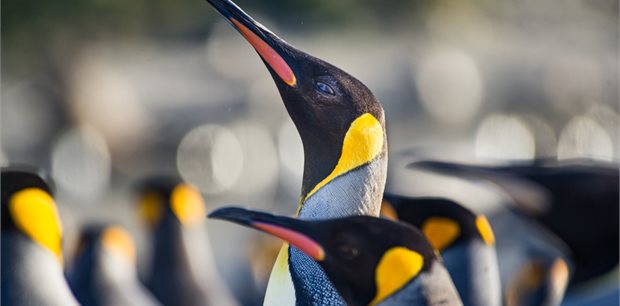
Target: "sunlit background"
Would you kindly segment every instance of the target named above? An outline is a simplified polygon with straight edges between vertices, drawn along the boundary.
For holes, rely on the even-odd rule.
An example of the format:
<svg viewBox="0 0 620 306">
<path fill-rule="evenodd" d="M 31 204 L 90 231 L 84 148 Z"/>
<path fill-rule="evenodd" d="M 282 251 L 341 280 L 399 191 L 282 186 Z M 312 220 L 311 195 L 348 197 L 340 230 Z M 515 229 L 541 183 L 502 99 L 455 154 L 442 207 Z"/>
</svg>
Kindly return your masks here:
<svg viewBox="0 0 620 306">
<path fill-rule="evenodd" d="M 121 222 L 138 237 L 139 249 L 142 254 L 144 233 L 136 218 L 132 183 L 150 174 L 177 174 L 198 187 L 205 197 L 210 210 L 225 204 L 239 204 L 292 215 L 300 192 L 303 158 L 300 140 L 268 72 L 249 44 L 203 0 L 107 0 L 79 0 L 45 1 L 23 0 L 2 2 L 2 47 L 1 162 L 28 163 L 50 170 L 57 186 L 57 197 L 67 233 L 66 248 L 70 251 L 78 225 L 94 220 Z M 240 6 L 288 42 L 351 73 L 367 85 L 383 103 L 387 119 L 390 157 L 388 189 L 411 194 L 447 194 L 459 198 L 472 184 L 456 180 L 428 183 L 427 177 L 403 168 L 413 158 L 430 157 L 457 160 L 525 160 L 556 155 L 559 159 L 585 157 L 611 161 L 619 158 L 618 69 L 618 0 L 435 1 L 377 0 L 238 0 Z M 220 271 L 237 293 L 248 290 L 248 274 L 256 277 L 255 291 L 262 293 L 272 254 L 261 249 L 260 244 L 275 242 L 246 229 L 210 220 L 210 235 Z M 481 191 L 475 198 L 461 200 L 480 205 L 494 201 L 494 196 Z"/>
</svg>

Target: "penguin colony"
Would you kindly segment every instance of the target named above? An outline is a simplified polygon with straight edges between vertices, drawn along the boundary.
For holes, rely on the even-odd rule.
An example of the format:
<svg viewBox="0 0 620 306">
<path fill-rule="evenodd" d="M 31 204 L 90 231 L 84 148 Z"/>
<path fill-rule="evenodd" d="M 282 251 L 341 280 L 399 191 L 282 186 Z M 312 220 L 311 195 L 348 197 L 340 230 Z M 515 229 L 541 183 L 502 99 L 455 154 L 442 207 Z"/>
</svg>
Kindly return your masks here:
<svg viewBox="0 0 620 306">
<path fill-rule="evenodd" d="M 384 193 L 387 173 L 387 141 L 383 108 L 369 89 L 358 80 L 335 66 L 296 49 L 256 21 L 230 0 L 207 0 L 254 48 L 271 74 L 285 106 L 301 137 L 305 156 L 302 188 L 295 218 L 235 207 L 220 208 L 210 213 L 209 218 L 229 221 L 282 239 L 284 243 L 275 261 L 263 305 L 463 305 L 476 306 L 560 305 L 567 289 L 610 273 L 618 265 L 618 167 L 585 161 L 559 162 L 539 159 L 532 164 L 492 167 L 465 165 L 436 161 L 416 162 L 409 167 L 463 178 L 494 183 L 514 199 L 510 215 L 481 215 L 452 200 L 441 198 L 416 198 Z M 207 245 L 204 201 L 195 188 L 174 177 L 152 177 L 137 185 L 136 210 L 148 231 L 151 246 L 148 273 L 144 279 L 139 279 L 136 268 L 136 247 L 128 231 L 116 224 L 90 224 L 82 229 L 73 262 L 65 268 L 61 245 L 63 229 L 54 198 L 51 180 L 33 168 L 10 166 L 2 168 L 1 305 L 164 305 L 169 306 L 238 305 L 233 296 L 218 278 L 209 248 L 189 242 L 188 236 L 197 237 Z M 539 197 L 523 197 L 522 186 L 535 186 L 534 191 L 544 193 Z M 518 255 L 518 264 L 502 264 L 508 252 Z M 516 240 L 524 242 L 517 247 L 504 241 Z M 503 229 L 495 231 L 490 224 L 504 224 Z M 544 199 L 544 209 L 532 210 L 532 206 L 541 206 L 540 199 Z M 530 231 L 519 236 L 519 228 Z M 540 244 L 527 243 L 535 237 Z"/>
</svg>

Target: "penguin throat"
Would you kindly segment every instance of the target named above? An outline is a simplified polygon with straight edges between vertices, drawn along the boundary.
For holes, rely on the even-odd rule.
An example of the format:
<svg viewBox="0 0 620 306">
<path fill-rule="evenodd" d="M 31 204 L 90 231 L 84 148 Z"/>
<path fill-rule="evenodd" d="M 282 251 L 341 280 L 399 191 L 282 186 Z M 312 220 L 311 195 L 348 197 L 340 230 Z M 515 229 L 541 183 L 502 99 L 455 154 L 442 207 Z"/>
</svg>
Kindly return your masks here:
<svg viewBox="0 0 620 306">
<path fill-rule="evenodd" d="M 290 272 L 295 289 L 295 295 L 296 305 L 326 305 L 345 306 L 346 304 L 333 285 L 319 264 L 304 253 L 293 247 L 289 247 L 288 251 L 290 252 L 289 259 Z"/>
<path fill-rule="evenodd" d="M 378 157 L 384 150 L 384 130 L 379 120 L 369 113 L 365 113 L 352 122 L 343 139 L 341 154 L 335 167 L 330 174 L 314 186 L 304 197 L 303 202 L 304 202 L 318 191 L 336 178 L 351 171 L 356 168 L 368 163 Z"/>
<path fill-rule="evenodd" d="M 298 217 L 302 219 L 318 219 L 335 218 L 356 215 L 366 215 L 379 216 L 381 200 L 385 186 L 387 166 L 387 158 L 378 158 L 369 163 L 357 168 L 338 177 L 322 188 L 318 190 L 301 204 L 298 209 Z"/>
</svg>

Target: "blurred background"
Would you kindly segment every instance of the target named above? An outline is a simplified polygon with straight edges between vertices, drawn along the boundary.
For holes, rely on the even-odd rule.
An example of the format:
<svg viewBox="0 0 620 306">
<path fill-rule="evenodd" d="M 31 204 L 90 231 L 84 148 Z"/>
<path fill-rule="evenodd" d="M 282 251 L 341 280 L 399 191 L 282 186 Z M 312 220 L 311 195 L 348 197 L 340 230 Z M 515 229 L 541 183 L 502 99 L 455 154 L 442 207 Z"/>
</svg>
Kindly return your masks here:
<svg viewBox="0 0 620 306">
<path fill-rule="evenodd" d="M 69 0 L 47 1 L 22 0 L 2 2 L 2 41 L 1 162 L 34 164 L 51 172 L 57 186 L 57 197 L 66 230 L 65 246 L 70 251 L 78 226 L 92 220 L 115 221 L 129 227 L 136 236 L 140 253 L 145 253 L 143 229 L 136 220 L 132 183 L 150 174 L 177 174 L 201 189 L 209 210 L 227 204 L 239 204 L 286 214 L 295 213 L 301 184 L 303 154 L 299 137 L 284 108 L 270 75 L 248 43 L 203 0 Z M 556 155 L 559 159 L 584 157 L 616 162 L 619 156 L 618 0 L 427 1 L 409 0 L 268 0 L 261 1 L 237 0 L 237 4 L 288 42 L 351 73 L 365 83 L 384 104 L 388 128 L 390 167 L 387 189 L 413 194 L 463 193 L 465 182 L 428 183 L 423 175 L 413 178 L 403 165 L 420 156 L 457 160 L 525 160 Z M 269 275 L 274 254 L 260 245 L 278 243 L 249 230 L 219 222 L 209 222 L 210 236 L 220 271 L 236 293 L 253 290 L 262 295 L 265 275 Z M 493 201 L 493 195 L 482 194 L 464 201 L 475 205 Z M 249 275 L 258 281 L 248 286 Z"/>
</svg>

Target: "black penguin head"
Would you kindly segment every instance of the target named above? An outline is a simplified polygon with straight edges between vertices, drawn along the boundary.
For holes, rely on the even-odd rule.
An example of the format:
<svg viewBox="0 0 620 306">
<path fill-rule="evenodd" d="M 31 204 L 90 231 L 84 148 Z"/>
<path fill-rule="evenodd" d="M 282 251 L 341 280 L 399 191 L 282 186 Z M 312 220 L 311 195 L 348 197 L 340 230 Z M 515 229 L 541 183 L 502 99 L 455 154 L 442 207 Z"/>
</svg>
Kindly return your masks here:
<svg viewBox="0 0 620 306">
<path fill-rule="evenodd" d="M 52 194 L 52 189 L 41 174 L 35 169 L 30 167 L 2 167 L 1 172 L 1 199 L 2 233 L 19 233 L 26 236 L 40 246 L 49 251 L 62 263 L 62 226 Z"/>
<path fill-rule="evenodd" d="M 307 221 L 286 217 L 276 216 L 266 213 L 231 207 L 219 209 L 211 213 L 208 217 L 226 220 L 257 229 L 285 240 L 314 259 L 321 265 L 340 294 L 350 305 L 362 305 L 375 304 L 382 301 L 416 280 L 417 276 L 430 269 L 438 259 L 432 247 L 418 230 L 406 224 L 367 216 L 359 216 L 317 221 Z"/>
<path fill-rule="evenodd" d="M 383 109 L 381 105 L 369 89 L 360 81 L 338 68 L 324 61 L 307 54 L 290 45 L 253 19 L 230 0 L 208 0 L 248 41 L 261 57 L 272 75 L 289 114 L 295 124 L 303 142 L 305 155 L 304 183 L 302 195 L 307 196 L 324 179 L 337 170 L 343 173 L 383 155 L 387 149 Z M 345 159 L 344 168 L 336 169 L 340 159 Z M 349 154 L 354 149 L 358 154 Z"/>
<path fill-rule="evenodd" d="M 116 256 L 133 266 L 136 262 L 136 248 L 131 234 L 124 228 L 118 225 L 91 224 L 83 228 L 80 234 L 76 255 L 76 259 L 83 256 L 90 257 L 90 260 L 100 260 L 99 256 L 106 255 Z"/>
<path fill-rule="evenodd" d="M 201 195 L 197 189 L 175 177 L 158 176 L 149 178 L 141 182 L 137 187 L 137 195 L 138 213 L 141 220 L 153 230 L 157 228 L 165 219 L 171 219 L 172 224 L 178 224 L 184 227 L 192 227 L 204 223 L 205 204 Z"/>
<path fill-rule="evenodd" d="M 484 215 L 476 215 L 468 209 L 457 203 L 447 199 L 439 198 L 409 198 L 397 196 L 385 195 L 381 210 L 389 214 L 394 212 L 397 219 L 420 228 L 432 245 L 439 251 L 443 251 L 455 245 L 469 241 L 472 239 L 481 240 L 488 245 L 494 245 L 495 241 L 492 229 L 488 221 Z"/>
</svg>

